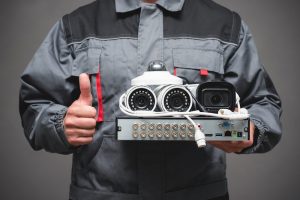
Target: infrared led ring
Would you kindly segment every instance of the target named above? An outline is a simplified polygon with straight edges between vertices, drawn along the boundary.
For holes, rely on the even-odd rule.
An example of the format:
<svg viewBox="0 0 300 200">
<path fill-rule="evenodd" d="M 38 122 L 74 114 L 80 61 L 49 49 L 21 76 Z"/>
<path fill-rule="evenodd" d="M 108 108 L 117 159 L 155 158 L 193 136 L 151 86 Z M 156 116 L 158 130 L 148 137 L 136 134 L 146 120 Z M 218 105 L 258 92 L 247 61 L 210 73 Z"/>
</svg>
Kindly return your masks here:
<svg viewBox="0 0 300 200">
<path fill-rule="evenodd" d="M 169 85 L 160 90 L 158 96 L 158 104 L 160 108 L 162 111 L 173 112 L 189 112 L 192 106 L 192 98 L 190 93 L 184 86 L 174 85 Z"/>
<path fill-rule="evenodd" d="M 126 107 L 133 111 L 154 111 L 155 107 L 156 109 L 157 102 L 156 97 L 153 91 L 149 87 L 145 86 L 137 86 L 131 88 L 127 91 L 126 100 Z"/>
</svg>

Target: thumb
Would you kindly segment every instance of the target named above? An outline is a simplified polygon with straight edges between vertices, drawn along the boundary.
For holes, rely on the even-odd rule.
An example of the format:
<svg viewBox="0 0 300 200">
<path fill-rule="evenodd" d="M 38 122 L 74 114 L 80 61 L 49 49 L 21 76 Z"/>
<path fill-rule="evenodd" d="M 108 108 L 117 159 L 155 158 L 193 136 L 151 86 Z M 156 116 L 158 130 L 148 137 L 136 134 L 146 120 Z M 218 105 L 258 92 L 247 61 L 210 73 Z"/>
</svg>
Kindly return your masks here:
<svg viewBox="0 0 300 200">
<path fill-rule="evenodd" d="M 84 73 L 80 74 L 79 78 L 80 94 L 79 99 L 78 99 L 81 104 L 88 105 L 92 106 L 92 100 L 91 87 L 90 80 L 88 74 Z"/>
</svg>

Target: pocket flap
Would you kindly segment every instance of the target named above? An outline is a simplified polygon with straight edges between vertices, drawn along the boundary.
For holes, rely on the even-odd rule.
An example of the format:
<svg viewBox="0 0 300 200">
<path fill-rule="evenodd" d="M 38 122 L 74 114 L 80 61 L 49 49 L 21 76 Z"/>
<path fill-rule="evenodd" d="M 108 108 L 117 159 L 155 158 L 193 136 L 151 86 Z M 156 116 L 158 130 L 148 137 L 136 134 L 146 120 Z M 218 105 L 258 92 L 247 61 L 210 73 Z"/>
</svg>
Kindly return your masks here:
<svg viewBox="0 0 300 200">
<path fill-rule="evenodd" d="M 216 73 L 224 74 L 223 61 L 223 55 L 219 52 L 215 50 L 199 49 L 173 49 L 173 55 L 174 67 L 184 68 L 191 69 L 206 69 L 209 71 L 218 72 Z"/>
<path fill-rule="evenodd" d="M 83 50 L 81 50 L 76 53 L 76 57 L 74 61 L 74 64 L 72 68 L 72 75 L 74 76 L 78 76 L 82 73 L 93 74 L 97 74 L 99 71 L 99 62 L 101 54 L 101 49 L 99 48 L 87 48 Z"/>
</svg>

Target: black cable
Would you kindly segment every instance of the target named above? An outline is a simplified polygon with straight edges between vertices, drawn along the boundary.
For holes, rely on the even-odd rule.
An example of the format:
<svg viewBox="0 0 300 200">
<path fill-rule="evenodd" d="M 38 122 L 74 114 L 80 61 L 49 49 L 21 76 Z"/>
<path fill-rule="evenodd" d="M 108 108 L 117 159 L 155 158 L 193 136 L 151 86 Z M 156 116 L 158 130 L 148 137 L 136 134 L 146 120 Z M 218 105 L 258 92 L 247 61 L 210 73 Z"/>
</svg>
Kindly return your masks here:
<svg viewBox="0 0 300 200">
<path fill-rule="evenodd" d="M 177 76 L 177 77 L 182 79 L 183 81 L 183 85 L 190 84 L 190 83 L 187 78 L 181 76 Z"/>
</svg>

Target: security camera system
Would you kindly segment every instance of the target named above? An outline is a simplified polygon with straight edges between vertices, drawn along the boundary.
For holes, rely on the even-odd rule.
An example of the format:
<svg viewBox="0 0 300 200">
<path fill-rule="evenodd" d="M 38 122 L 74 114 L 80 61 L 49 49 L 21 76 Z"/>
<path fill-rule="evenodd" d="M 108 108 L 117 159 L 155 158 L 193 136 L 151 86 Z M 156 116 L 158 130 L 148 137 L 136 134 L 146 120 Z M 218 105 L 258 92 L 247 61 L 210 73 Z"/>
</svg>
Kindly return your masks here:
<svg viewBox="0 0 300 200">
<path fill-rule="evenodd" d="M 195 141 L 195 127 L 184 118 L 171 117 L 141 118 L 126 117 L 118 118 L 117 133 L 117 140 L 134 141 Z M 197 117 L 193 119 L 200 129 L 204 134 L 207 141 L 245 141 L 249 140 L 249 129 L 248 131 L 249 124 L 249 119 L 241 120 L 228 120 L 219 118 L 209 117 Z"/>
<path fill-rule="evenodd" d="M 192 141 L 196 141 L 198 147 L 204 147 L 206 144 L 205 140 L 214 141 L 244 141 L 249 140 L 249 115 L 246 109 L 240 108 L 239 97 L 233 85 L 227 82 L 222 81 L 216 82 L 208 82 L 200 84 L 184 85 L 182 79 L 171 74 L 167 71 L 164 63 L 160 61 L 154 61 L 149 64 L 148 70 L 141 76 L 132 79 L 130 88 L 120 97 L 119 104 L 120 109 L 127 117 L 119 117 L 116 119 L 117 129 L 117 139 L 121 141 Z"/>
</svg>

